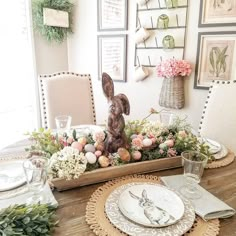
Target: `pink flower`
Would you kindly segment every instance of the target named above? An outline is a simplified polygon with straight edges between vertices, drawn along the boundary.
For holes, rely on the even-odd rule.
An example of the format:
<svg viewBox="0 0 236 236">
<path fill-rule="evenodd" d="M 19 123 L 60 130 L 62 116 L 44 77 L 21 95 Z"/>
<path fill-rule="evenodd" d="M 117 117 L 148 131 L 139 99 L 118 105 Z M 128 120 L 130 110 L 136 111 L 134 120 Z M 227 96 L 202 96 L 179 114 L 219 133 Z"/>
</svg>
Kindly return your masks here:
<svg viewBox="0 0 236 236">
<path fill-rule="evenodd" d="M 169 157 L 176 156 L 176 150 L 172 148 L 170 148 L 169 150 L 168 148 L 167 154 Z"/>
<path fill-rule="evenodd" d="M 160 154 L 163 154 L 164 152 L 161 148 L 159 151 Z"/>
<path fill-rule="evenodd" d="M 75 140 L 71 137 L 70 137 L 68 138 L 67 139 L 67 143 L 69 144 L 73 144 L 71 143 Z"/>
<path fill-rule="evenodd" d="M 142 134 L 138 134 L 137 137 L 138 138 L 142 140 L 144 139 L 143 135 Z"/>
<path fill-rule="evenodd" d="M 164 142 L 168 147 L 173 147 L 174 145 L 174 141 L 171 139 L 167 140 Z"/>
<path fill-rule="evenodd" d="M 134 138 L 132 141 L 132 146 L 133 146 L 138 149 L 138 150 L 142 148 L 143 144 L 142 139 L 138 138 Z"/>
<path fill-rule="evenodd" d="M 95 132 L 93 135 L 93 140 L 96 142 L 100 143 L 104 141 L 105 137 L 105 133 L 102 131 L 97 131 L 99 132 Z"/>
<path fill-rule="evenodd" d="M 188 76 L 190 75 L 192 71 L 191 66 L 188 62 L 184 60 L 168 59 L 167 60 L 160 62 L 157 66 L 157 75 L 158 77 L 162 77 L 169 78 L 177 76 Z"/>
</svg>

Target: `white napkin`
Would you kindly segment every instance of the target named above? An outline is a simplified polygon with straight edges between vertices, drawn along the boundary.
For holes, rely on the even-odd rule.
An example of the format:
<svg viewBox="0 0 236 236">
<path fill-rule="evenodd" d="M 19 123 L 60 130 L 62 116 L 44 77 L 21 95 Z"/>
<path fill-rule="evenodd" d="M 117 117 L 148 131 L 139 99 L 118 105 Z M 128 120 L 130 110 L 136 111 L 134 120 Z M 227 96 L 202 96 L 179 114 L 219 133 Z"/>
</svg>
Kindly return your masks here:
<svg viewBox="0 0 236 236">
<path fill-rule="evenodd" d="M 32 194 L 26 189 L 27 187 L 26 188 L 22 188 L 22 191 L 16 192 L 16 194 L 11 197 L 5 198 L 6 199 L 1 198 L 0 201 L 0 209 L 5 208 L 6 208 L 11 205 L 20 204 L 25 204 L 28 198 L 32 196 Z M 54 197 L 48 183 L 46 183 L 44 189 L 40 194 L 44 196 L 44 201 L 40 203 L 49 203 L 55 206 L 58 206 L 58 203 Z M 35 203 L 37 203 L 36 201 Z"/>
<path fill-rule="evenodd" d="M 204 220 L 208 220 L 218 218 L 225 218 L 233 216 L 235 214 L 235 210 L 219 199 L 217 198 L 199 185 L 197 185 L 197 191 L 201 192 L 202 196 L 200 198 L 196 199 L 191 199 L 191 201 L 194 205 L 195 210 L 196 214 L 203 218 Z M 171 176 L 161 177 L 162 182 L 168 187 L 174 190 L 179 191 L 180 187 L 184 185 L 185 183 L 185 179 L 183 175 L 173 175 L 175 176 Z"/>
</svg>

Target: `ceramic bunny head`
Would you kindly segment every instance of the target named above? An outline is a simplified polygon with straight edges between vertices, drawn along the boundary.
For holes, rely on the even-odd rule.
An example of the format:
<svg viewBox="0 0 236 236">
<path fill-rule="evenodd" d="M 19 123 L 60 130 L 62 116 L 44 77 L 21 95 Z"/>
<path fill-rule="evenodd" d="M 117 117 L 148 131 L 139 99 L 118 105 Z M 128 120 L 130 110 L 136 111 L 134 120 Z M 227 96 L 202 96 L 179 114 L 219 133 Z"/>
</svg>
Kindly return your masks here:
<svg viewBox="0 0 236 236">
<path fill-rule="evenodd" d="M 125 122 L 122 114 L 129 115 L 130 111 L 130 106 L 128 98 L 123 94 L 114 95 L 114 85 L 113 81 L 110 76 L 106 73 L 102 73 L 102 86 L 104 94 L 106 97 L 108 101 L 109 105 L 109 112 L 107 128 L 108 134 L 107 138 L 105 142 L 105 150 L 108 152 L 112 153 L 117 152 L 118 147 L 123 147 L 127 148 L 128 146 L 127 139 L 124 130 L 125 126 Z"/>
</svg>

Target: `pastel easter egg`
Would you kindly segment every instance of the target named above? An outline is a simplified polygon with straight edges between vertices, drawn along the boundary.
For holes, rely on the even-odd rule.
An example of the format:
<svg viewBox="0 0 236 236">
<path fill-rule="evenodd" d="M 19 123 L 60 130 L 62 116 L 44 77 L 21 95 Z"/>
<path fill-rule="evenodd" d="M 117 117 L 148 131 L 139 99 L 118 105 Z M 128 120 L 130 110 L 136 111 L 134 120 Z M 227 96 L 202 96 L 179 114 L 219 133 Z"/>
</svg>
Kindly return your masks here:
<svg viewBox="0 0 236 236">
<path fill-rule="evenodd" d="M 95 157 L 100 157 L 102 154 L 103 153 L 99 150 L 97 150 L 97 152 L 96 150 L 94 154 L 97 156 Z"/>
<path fill-rule="evenodd" d="M 99 157 L 98 161 L 100 165 L 100 166 L 104 168 L 104 167 L 108 167 L 110 163 L 108 158 L 107 157 L 102 155 L 102 156 Z"/>
<path fill-rule="evenodd" d="M 85 137 L 80 137 L 78 140 L 78 142 L 82 144 L 84 147 L 86 145 L 87 141 Z"/>
<path fill-rule="evenodd" d="M 159 146 L 160 149 L 164 149 L 167 148 L 167 144 L 163 143 L 162 142 Z"/>
<path fill-rule="evenodd" d="M 80 143 L 76 141 L 72 143 L 71 146 L 72 147 L 80 151 L 80 153 L 83 149 L 83 145 Z"/>
<path fill-rule="evenodd" d="M 96 151 L 94 145 L 90 144 L 86 144 L 84 147 L 85 152 L 90 152 L 94 153 Z"/>
<path fill-rule="evenodd" d="M 130 153 L 124 148 L 119 148 L 117 151 L 118 155 L 119 155 L 121 160 L 125 162 L 129 162 L 131 158 Z"/>
<path fill-rule="evenodd" d="M 148 138 L 145 138 L 142 142 L 144 147 L 148 147 L 152 145 L 152 140 Z"/>
<path fill-rule="evenodd" d="M 133 134 L 129 137 L 132 139 L 136 138 L 137 136 L 137 134 Z"/>
<path fill-rule="evenodd" d="M 104 149 L 104 144 L 102 143 L 95 142 L 94 147 L 95 145 L 96 150 L 98 150 L 102 152 Z"/>
<path fill-rule="evenodd" d="M 170 139 L 168 141 L 167 139 L 164 143 L 169 147 L 173 147 L 174 145 L 174 141 Z"/>
<path fill-rule="evenodd" d="M 132 154 L 132 158 L 137 161 L 141 159 L 142 156 L 140 151 L 133 151 Z"/>
<path fill-rule="evenodd" d="M 85 155 L 86 159 L 87 159 L 88 163 L 92 164 L 96 163 L 97 159 L 96 155 L 91 152 L 87 152 Z"/>
</svg>

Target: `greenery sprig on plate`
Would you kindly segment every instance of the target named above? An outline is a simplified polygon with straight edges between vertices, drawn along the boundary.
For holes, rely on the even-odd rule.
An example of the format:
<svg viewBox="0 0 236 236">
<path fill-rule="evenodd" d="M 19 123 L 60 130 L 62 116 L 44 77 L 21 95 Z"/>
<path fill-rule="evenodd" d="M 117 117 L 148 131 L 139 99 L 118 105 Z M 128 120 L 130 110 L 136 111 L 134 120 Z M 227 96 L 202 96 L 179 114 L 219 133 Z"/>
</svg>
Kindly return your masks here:
<svg viewBox="0 0 236 236">
<path fill-rule="evenodd" d="M 50 42 L 54 41 L 58 43 L 62 43 L 66 38 L 68 34 L 73 33 L 72 26 L 72 9 L 74 5 L 68 0 L 34 0 L 32 4 L 34 29 L 42 35 L 46 40 Z M 69 16 L 69 26 L 68 28 L 60 27 L 56 27 L 52 26 L 44 25 L 43 20 L 43 8 L 49 8 L 57 10 L 64 11 L 68 12 Z"/>
<path fill-rule="evenodd" d="M 28 236 L 26 235 L 33 236 L 49 236 L 55 227 L 58 223 L 55 213 L 56 207 L 49 204 L 39 204 L 27 205 L 24 204 L 20 205 L 14 205 L 4 209 L 0 210 L 0 236 L 17 236 L 15 235 L 23 236 Z"/>
</svg>

